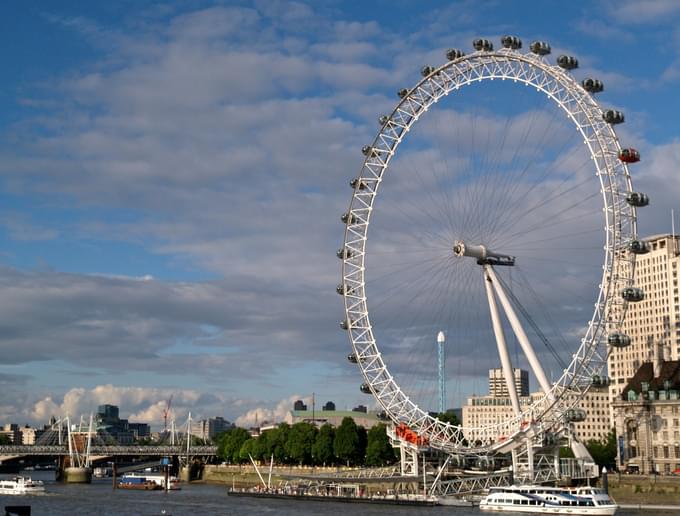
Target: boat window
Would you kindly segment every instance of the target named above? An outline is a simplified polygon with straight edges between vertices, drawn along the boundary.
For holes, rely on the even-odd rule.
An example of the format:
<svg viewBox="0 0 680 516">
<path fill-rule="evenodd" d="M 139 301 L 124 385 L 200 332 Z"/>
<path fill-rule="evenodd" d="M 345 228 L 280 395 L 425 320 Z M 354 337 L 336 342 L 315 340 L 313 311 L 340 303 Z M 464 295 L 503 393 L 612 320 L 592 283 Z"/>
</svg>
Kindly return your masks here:
<svg viewBox="0 0 680 516">
<path fill-rule="evenodd" d="M 513 500 L 513 504 L 520 504 L 520 501 L 518 500 Z"/>
<path fill-rule="evenodd" d="M 528 500 L 524 499 L 522 501 L 521 499 L 521 503 L 522 505 L 526 505 L 528 504 Z"/>
</svg>

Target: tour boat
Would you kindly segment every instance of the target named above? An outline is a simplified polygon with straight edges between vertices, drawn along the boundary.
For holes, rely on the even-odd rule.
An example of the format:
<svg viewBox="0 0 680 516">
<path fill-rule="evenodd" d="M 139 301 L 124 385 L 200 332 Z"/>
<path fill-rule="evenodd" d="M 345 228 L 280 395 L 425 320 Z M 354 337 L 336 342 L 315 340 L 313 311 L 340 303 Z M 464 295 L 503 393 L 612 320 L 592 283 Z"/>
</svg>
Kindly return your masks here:
<svg viewBox="0 0 680 516">
<path fill-rule="evenodd" d="M 163 473 L 144 472 L 140 474 L 132 473 L 128 473 L 121 477 L 121 483 L 138 483 L 146 481 L 151 482 L 157 485 L 159 489 L 165 489 L 165 474 Z M 169 476 L 168 481 L 169 485 L 167 490 L 180 490 L 181 488 L 179 479 L 175 476 Z"/>
<path fill-rule="evenodd" d="M 43 493 L 45 489 L 42 481 L 32 480 L 30 477 L 19 476 L 9 479 L 0 479 L 0 495 L 13 495 L 36 494 Z"/>
<path fill-rule="evenodd" d="M 591 487 L 569 488 L 548 487 L 531 485 L 517 486 L 499 487 L 491 488 L 488 495 L 480 501 L 480 510 L 485 511 L 538 513 L 576 515 L 613 516 L 619 507 L 604 490 Z"/>
</svg>

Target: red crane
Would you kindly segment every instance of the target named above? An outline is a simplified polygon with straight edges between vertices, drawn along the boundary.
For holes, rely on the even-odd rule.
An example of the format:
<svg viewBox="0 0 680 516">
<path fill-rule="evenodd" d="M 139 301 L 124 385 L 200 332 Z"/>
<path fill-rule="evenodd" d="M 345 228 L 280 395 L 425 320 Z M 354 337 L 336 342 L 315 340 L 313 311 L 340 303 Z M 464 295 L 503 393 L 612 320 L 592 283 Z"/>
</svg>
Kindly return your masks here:
<svg viewBox="0 0 680 516">
<path fill-rule="evenodd" d="M 170 413 L 171 405 L 174 394 L 171 394 L 171 395 L 167 401 L 166 407 L 163 412 L 164 426 L 164 432 L 167 432 L 167 421 L 169 413 Z"/>
</svg>

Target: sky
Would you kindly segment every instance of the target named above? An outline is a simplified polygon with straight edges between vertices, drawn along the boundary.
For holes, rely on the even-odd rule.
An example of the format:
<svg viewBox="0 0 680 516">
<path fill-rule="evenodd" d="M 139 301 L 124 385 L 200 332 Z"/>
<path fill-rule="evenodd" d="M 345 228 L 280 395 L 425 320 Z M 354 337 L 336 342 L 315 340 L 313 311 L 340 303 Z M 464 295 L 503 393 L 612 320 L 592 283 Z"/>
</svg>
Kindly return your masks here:
<svg viewBox="0 0 680 516">
<path fill-rule="evenodd" d="M 348 182 L 362 168 L 361 148 L 376 135 L 378 115 L 392 111 L 399 89 L 417 83 L 424 64 L 443 64 L 447 47 L 472 52 L 472 39 L 485 36 L 497 45 L 504 34 L 551 42 L 553 52 L 577 55 L 581 66 L 573 75 L 601 78 L 606 88 L 597 100 L 626 113 L 626 123 L 617 130 L 621 141 L 640 150 L 643 161 L 632 170 L 635 188 L 649 194 L 653 202 L 640 216 L 639 234 L 670 232 L 671 212 L 680 197 L 676 163 L 680 160 L 680 102 L 680 4 L 672 0 L 545 2 L 539 10 L 534 2 L 297 1 L 213 2 L 200 1 L 26 2 L 11 0 L 0 5 L 0 345 L 0 423 L 43 424 L 51 416 L 87 414 L 103 403 L 119 404 L 122 416 L 159 426 L 170 395 L 176 420 L 221 416 L 244 425 L 284 417 L 295 399 L 334 401 L 339 409 L 374 403 L 359 391 L 360 373 L 345 360 L 351 349 L 338 323 L 343 317 L 341 299 L 335 292 L 341 269 L 335 254 L 344 234 L 339 218 L 350 202 Z M 462 107 L 449 107 L 460 123 L 464 112 L 484 128 L 498 123 L 472 95 Z M 459 382 L 466 392 L 483 390 L 486 361 L 475 366 L 476 379 Z M 400 341 L 386 351 L 398 370 Z M 422 137 L 443 135 L 442 128 L 424 125 Z M 513 123 L 522 124 L 521 113 L 499 112 Z M 426 145 L 409 149 L 414 161 Z"/>
</svg>

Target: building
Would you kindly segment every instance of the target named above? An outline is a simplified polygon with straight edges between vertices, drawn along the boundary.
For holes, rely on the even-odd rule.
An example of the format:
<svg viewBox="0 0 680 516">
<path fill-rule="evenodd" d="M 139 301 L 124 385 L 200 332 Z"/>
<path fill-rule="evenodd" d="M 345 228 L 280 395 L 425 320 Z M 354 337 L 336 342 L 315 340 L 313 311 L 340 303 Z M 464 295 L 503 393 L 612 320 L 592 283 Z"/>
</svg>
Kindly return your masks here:
<svg viewBox="0 0 680 516">
<path fill-rule="evenodd" d="M 24 445 L 35 445 L 36 441 L 45 431 L 44 429 L 38 429 L 30 427 L 27 425 L 19 429 L 21 436 L 21 443 Z"/>
<path fill-rule="evenodd" d="M 489 395 L 495 397 L 509 397 L 509 394 L 507 384 L 501 368 L 489 369 Z M 529 396 L 529 378 L 528 371 L 516 368 L 513 368 L 513 372 L 515 387 L 518 396 Z"/>
<path fill-rule="evenodd" d="M 306 409 L 302 410 L 297 409 L 297 402 L 294 406 L 294 408 L 291 412 L 290 423 L 307 422 L 320 426 L 325 424 L 329 424 L 335 427 L 339 426 L 345 417 L 349 417 L 353 419 L 357 425 L 367 429 L 372 427 L 377 424 L 383 422 L 378 418 L 377 413 L 368 411 L 366 407 L 362 405 L 357 406 L 351 411 L 336 411 L 334 402 L 327 402 L 322 410 L 311 411 Z M 328 406 L 332 406 L 332 410 L 326 410 Z"/>
<path fill-rule="evenodd" d="M 489 374 L 489 382 L 490 394 L 485 396 L 471 396 L 462 410 L 462 423 L 464 428 L 472 429 L 466 431 L 466 439 L 471 442 L 492 443 L 505 436 L 496 435 L 495 430 L 491 427 L 515 416 L 510 398 L 506 387 L 503 396 L 492 394 L 503 392 L 498 385 L 497 369 L 490 369 Z M 592 439 L 605 441 L 611 429 L 609 417 L 609 408 L 607 387 L 593 388 L 575 405 L 586 410 L 587 417 L 585 421 L 572 423 L 572 429 L 576 438 L 584 442 Z M 528 374 L 527 374 L 526 388 L 527 394 L 519 396 L 520 407 L 523 411 L 532 404 L 540 400 L 544 396 L 541 391 L 528 394 Z M 515 378 L 522 378 L 524 371 L 513 369 Z M 569 400 L 570 394 L 566 394 L 566 399 Z M 492 390 L 493 385 L 497 386 Z"/>
<path fill-rule="evenodd" d="M 145 423 L 131 423 L 126 419 L 119 418 L 119 407 L 114 405 L 105 404 L 99 406 L 96 415 L 97 431 L 109 434 L 105 438 L 112 437 L 119 444 L 131 444 L 140 438 L 145 438 L 151 436 L 149 425 Z"/>
<path fill-rule="evenodd" d="M 636 255 L 635 268 L 635 284 L 646 293 L 642 301 L 629 303 L 622 331 L 630 337 L 631 345 L 621 348 L 612 348 L 608 360 L 608 369 L 611 380 L 609 392 L 612 403 L 619 399 L 623 390 L 644 362 L 652 362 L 655 345 L 661 344 L 669 349 L 669 360 L 677 360 L 680 356 L 680 326 L 676 326 L 680 318 L 680 309 L 678 285 L 678 270 L 680 266 L 680 236 L 667 234 L 653 236 L 643 239 L 649 252 Z"/>
<path fill-rule="evenodd" d="M 296 400 L 294 404 L 294 410 L 298 411 L 302 411 L 307 410 L 307 405 L 302 401 L 304 400 Z"/>
<path fill-rule="evenodd" d="M 335 410 L 335 406 L 334 402 L 330 401 L 329 401 L 323 406 L 323 410 L 326 411 L 333 411 Z"/>
<path fill-rule="evenodd" d="M 216 435 L 233 428 L 233 424 L 223 418 L 218 416 L 219 417 L 205 419 L 193 422 L 191 428 L 191 432 L 192 436 L 196 436 L 205 440 L 213 440 Z"/>
<path fill-rule="evenodd" d="M 6 436 L 12 444 L 22 444 L 22 434 L 17 424 L 9 423 L 4 425 L 0 431 L 0 436 Z"/>
<path fill-rule="evenodd" d="M 655 473 L 670 474 L 680 470 L 680 360 L 664 360 L 661 346 L 658 346 L 653 361 L 643 363 L 613 403 L 614 420 L 618 438 L 617 461 L 620 469 L 645 474 Z M 666 356 L 671 353 L 666 346 Z"/>
</svg>

